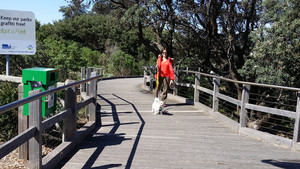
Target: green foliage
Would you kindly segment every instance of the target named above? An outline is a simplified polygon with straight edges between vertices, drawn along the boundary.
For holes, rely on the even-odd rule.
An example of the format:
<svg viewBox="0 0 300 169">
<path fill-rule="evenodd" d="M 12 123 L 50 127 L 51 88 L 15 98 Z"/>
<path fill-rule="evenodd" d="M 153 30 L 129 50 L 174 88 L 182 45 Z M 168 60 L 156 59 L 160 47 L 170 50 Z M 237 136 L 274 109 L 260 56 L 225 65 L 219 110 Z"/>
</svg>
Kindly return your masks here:
<svg viewBox="0 0 300 169">
<path fill-rule="evenodd" d="M 129 55 L 124 52 L 120 50 L 114 52 L 110 58 L 109 63 L 109 67 L 108 67 L 110 72 L 117 76 L 129 76 L 132 74 L 132 70 L 133 70 L 135 65 L 134 61 L 133 56 Z"/>
<path fill-rule="evenodd" d="M 17 133 L 17 126 L 18 118 L 17 114 L 18 114 L 17 110 L 12 110 L 0 115 L 0 129 L 1 127 L 0 136 L 0 141 L 6 141 L 10 139 L 16 135 Z M 18 96 L 17 86 L 10 83 L 2 82 L 0 84 L 0 106 L 10 103 L 17 100 Z"/>
<path fill-rule="evenodd" d="M 74 18 L 69 18 L 62 21 L 57 22 L 53 25 L 54 27 L 54 33 L 66 40 L 69 40 L 77 42 L 90 49 L 99 51 L 100 52 L 104 52 L 105 50 L 105 43 L 106 41 L 109 37 L 111 31 L 113 31 L 112 25 L 111 21 L 113 19 L 109 17 L 105 17 L 102 15 L 94 15 L 90 14 L 92 15 L 81 15 Z"/>
<path fill-rule="evenodd" d="M 244 66 L 240 71 L 241 74 L 251 80 L 261 83 L 275 84 L 279 85 L 288 86 L 300 87 L 300 80 L 299 82 L 300 75 L 299 71 L 300 67 L 300 43 L 299 39 L 300 31 L 300 2 L 297 0 L 267 0 L 263 2 L 264 12 L 262 20 L 263 24 L 261 28 L 256 31 L 252 34 L 253 39 L 256 43 L 251 55 L 248 58 Z"/>
</svg>

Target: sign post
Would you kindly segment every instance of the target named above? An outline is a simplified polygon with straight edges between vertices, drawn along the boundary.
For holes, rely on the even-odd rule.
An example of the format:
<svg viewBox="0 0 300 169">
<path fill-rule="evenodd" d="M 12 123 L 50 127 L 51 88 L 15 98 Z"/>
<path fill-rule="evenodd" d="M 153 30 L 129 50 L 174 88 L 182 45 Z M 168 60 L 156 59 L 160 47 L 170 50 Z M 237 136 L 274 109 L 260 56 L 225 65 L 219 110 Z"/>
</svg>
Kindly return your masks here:
<svg viewBox="0 0 300 169">
<path fill-rule="evenodd" d="M 9 55 L 6 55 L 6 76 L 9 76 L 10 72 L 9 73 L 10 68 L 9 64 L 10 66 Z"/>
<path fill-rule="evenodd" d="M 36 52 L 36 46 L 35 23 L 35 16 L 33 12 L 25 11 L 6 10 L 0 9 L 0 54 L 6 55 L 6 75 L 9 76 L 9 55 L 34 55 Z"/>
</svg>

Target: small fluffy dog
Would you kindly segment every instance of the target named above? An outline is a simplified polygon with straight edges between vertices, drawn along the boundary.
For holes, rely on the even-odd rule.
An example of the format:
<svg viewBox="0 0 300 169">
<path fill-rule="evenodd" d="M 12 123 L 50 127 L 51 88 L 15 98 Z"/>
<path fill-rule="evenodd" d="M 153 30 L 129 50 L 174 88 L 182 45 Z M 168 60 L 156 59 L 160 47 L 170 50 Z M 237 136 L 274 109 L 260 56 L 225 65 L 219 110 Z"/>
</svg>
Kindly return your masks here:
<svg viewBox="0 0 300 169">
<path fill-rule="evenodd" d="M 162 108 L 163 102 L 158 99 L 160 98 L 155 98 L 153 103 L 152 106 L 152 111 L 154 115 L 155 113 L 155 115 L 160 113 L 160 109 Z"/>
</svg>

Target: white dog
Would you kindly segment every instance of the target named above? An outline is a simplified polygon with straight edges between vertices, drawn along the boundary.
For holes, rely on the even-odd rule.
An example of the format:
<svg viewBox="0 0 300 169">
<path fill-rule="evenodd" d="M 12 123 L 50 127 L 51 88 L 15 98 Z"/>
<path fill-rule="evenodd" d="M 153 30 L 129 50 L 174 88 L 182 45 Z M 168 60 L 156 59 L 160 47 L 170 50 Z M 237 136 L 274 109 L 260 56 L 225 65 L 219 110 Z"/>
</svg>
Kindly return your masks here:
<svg viewBox="0 0 300 169">
<path fill-rule="evenodd" d="M 160 109 L 162 108 L 163 102 L 158 99 L 160 98 L 155 98 L 153 103 L 152 106 L 152 111 L 154 115 L 155 113 L 155 115 L 160 113 Z"/>
</svg>

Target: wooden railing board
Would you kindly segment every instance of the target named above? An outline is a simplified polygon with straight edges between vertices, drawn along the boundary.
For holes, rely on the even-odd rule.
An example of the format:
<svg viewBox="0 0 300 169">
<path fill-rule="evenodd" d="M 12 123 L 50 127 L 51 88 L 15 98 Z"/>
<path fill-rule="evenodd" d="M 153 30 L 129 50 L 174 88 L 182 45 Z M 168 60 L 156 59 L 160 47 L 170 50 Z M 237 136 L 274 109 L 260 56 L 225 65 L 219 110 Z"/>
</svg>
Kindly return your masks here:
<svg viewBox="0 0 300 169">
<path fill-rule="evenodd" d="M 20 146 L 26 142 L 31 138 L 34 136 L 37 131 L 36 127 L 30 127 L 24 131 L 23 132 L 19 134 L 15 137 L 6 142 L 0 146 L 0 159 L 2 158 Z"/>
<path fill-rule="evenodd" d="M 231 103 L 236 105 L 241 106 L 241 101 L 240 101 L 237 99 L 233 98 L 229 96 L 223 95 L 225 94 L 217 93 L 217 97 L 221 99 L 225 100 Z"/>
<path fill-rule="evenodd" d="M 68 116 L 72 113 L 72 109 L 70 108 L 68 109 L 63 111 L 47 119 L 42 122 L 42 131 L 44 131 L 49 128 L 53 126 L 54 124 L 59 122 L 66 118 Z"/>
<path fill-rule="evenodd" d="M 292 141 L 294 146 L 300 147 L 298 143 L 300 139 L 299 133 L 300 131 L 300 99 L 300 88 L 287 87 L 283 86 L 264 84 L 249 82 L 239 81 L 226 78 L 217 75 L 209 74 L 197 71 L 190 71 L 187 67 L 185 71 L 174 68 L 175 78 L 175 83 L 176 85 L 174 90 L 173 88 L 173 95 L 177 96 L 178 91 L 177 86 L 182 86 L 192 88 L 194 88 L 196 92 L 201 91 L 213 96 L 213 105 L 208 112 L 210 112 L 212 116 L 216 117 L 222 121 L 225 121 L 226 124 L 230 124 L 230 126 L 234 126 L 233 129 L 237 131 L 236 126 L 228 122 L 232 119 L 227 118 L 223 118 L 223 116 L 219 116 L 218 105 L 219 99 L 222 99 L 240 107 L 240 115 L 239 132 L 246 130 L 240 130 L 246 128 L 247 124 L 248 116 L 248 110 L 253 110 L 272 114 L 295 119 L 295 123 L 293 137 Z M 297 105 L 296 112 L 287 110 L 283 110 L 275 108 L 272 108 L 264 106 L 249 104 L 249 98 L 250 86 L 255 86 L 262 87 L 273 88 L 292 91 L 297 91 Z M 213 90 L 208 89 L 202 86 L 197 84 L 197 79 L 194 80 L 196 85 L 179 82 L 178 79 L 179 72 L 184 72 L 188 74 L 195 74 L 195 77 L 200 79 L 202 75 L 213 79 L 214 85 Z M 236 99 L 219 93 L 220 80 L 222 80 L 233 83 L 243 85 L 242 96 L 241 100 Z M 197 99 L 195 99 L 193 104 L 197 106 L 202 105 L 201 103 L 197 102 Z M 270 136 L 264 138 L 273 141 L 273 140 L 279 140 L 275 138 L 270 139 Z M 153 67 L 143 67 L 145 71 L 149 71 L 145 69 L 150 69 Z M 247 128 L 247 131 L 256 130 L 254 129 Z M 252 134 L 256 132 L 246 132 Z M 194 96 L 197 97 L 197 94 L 194 93 Z M 209 109 L 206 105 L 205 107 Z"/>
<path fill-rule="evenodd" d="M 296 113 L 291 111 L 278 109 L 274 108 L 267 107 L 263 106 L 257 105 L 246 103 L 245 106 L 246 110 L 247 109 L 263 112 L 272 114 L 281 116 L 285 117 L 294 118 L 295 120 L 296 116 Z"/>
<path fill-rule="evenodd" d="M 17 107 L 22 107 L 23 104 L 29 103 L 30 114 L 29 117 L 29 126 L 32 126 L 12 139 L 0 146 L 0 154 L 1 158 L 8 154 L 15 149 L 29 140 L 29 168 L 42 168 L 42 149 L 41 151 L 42 144 L 41 133 L 46 129 L 52 126 L 56 123 L 60 121 L 64 120 L 64 132 L 65 141 L 70 139 L 70 144 L 65 144 L 68 146 L 59 146 L 63 152 L 57 152 L 57 150 L 52 151 L 62 157 L 60 153 L 69 152 L 73 149 L 76 144 L 79 144 L 82 138 L 76 138 L 76 136 L 86 136 L 88 133 L 85 132 L 91 132 L 95 126 L 96 122 L 90 122 L 85 125 L 83 130 L 76 131 L 76 120 L 77 108 L 87 106 L 94 102 L 94 106 L 96 105 L 97 87 L 96 82 L 97 84 L 98 79 L 102 78 L 102 75 L 98 75 L 78 82 L 75 82 L 49 90 L 43 92 L 39 91 L 42 89 L 32 91 L 29 97 L 16 101 L 0 107 L 0 114 L 4 113 Z M 67 110 L 63 111 L 56 115 L 42 122 L 41 109 L 41 98 L 48 95 L 52 94 L 66 89 L 66 104 Z M 76 102 L 75 86 L 86 83 L 91 82 L 93 89 L 90 88 L 90 92 L 93 92 L 93 95 L 87 96 L 89 99 L 78 104 Z M 43 160 L 48 163 L 44 165 L 45 168 L 50 168 L 57 164 L 57 156 L 52 160 Z M 64 143 L 60 145 L 65 145 Z"/>
</svg>

